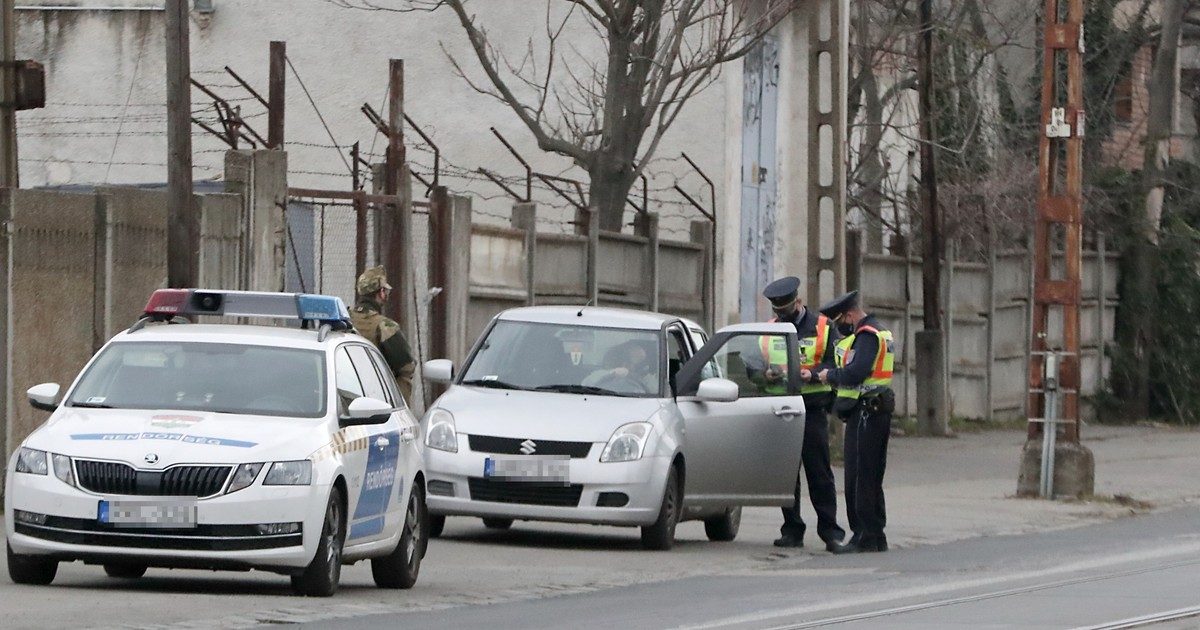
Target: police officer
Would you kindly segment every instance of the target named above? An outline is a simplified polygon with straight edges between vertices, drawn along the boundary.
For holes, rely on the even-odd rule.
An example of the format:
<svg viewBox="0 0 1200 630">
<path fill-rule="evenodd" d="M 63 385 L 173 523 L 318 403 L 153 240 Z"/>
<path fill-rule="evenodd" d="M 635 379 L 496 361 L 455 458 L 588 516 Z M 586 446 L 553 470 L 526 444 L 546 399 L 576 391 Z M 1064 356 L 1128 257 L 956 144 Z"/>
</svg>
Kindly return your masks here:
<svg viewBox="0 0 1200 630">
<path fill-rule="evenodd" d="M 797 277 L 787 277 L 771 282 L 762 293 L 771 303 L 775 317 L 770 321 L 792 323 L 797 330 L 801 355 L 801 390 L 806 410 L 804 435 L 801 453 L 802 470 L 808 483 L 811 502 L 817 514 L 817 534 L 831 552 L 838 548 L 846 533 L 837 523 L 836 487 L 830 461 L 828 429 L 828 416 L 834 397 L 832 387 L 817 380 L 816 375 L 820 367 L 832 367 L 838 338 L 826 316 L 812 312 L 803 305 L 798 294 L 802 282 Z M 793 505 L 782 509 L 784 522 L 780 529 L 781 537 L 773 542 L 777 547 L 802 547 L 806 526 L 801 517 L 801 482 L 798 470 Z M 784 339 L 763 337 L 763 354 L 768 365 L 766 393 L 784 394 L 787 389 L 787 361 L 786 344 L 767 346 L 771 338 L 780 341 Z"/>
<path fill-rule="evenodd" d="M 838 331 L 846 336 L 836 349 L 835 368 L 822 370 L 818 376 L 820 382 L 836 386 L 837 394 L 834 409 L 847 423 L 844 444 L 845 474 L 845 494 L 849 524 L 853 534 L 849 543 L 837 549 L 833 553 L 878 552 L 887 551 L 885 501 L 883 487 L 887 449 L 895 400 L 891 385 L 895 350 L 892 333 L 881 326 L 876 318 L 862 310 L 857 291 L 852 291 L 823 306 L 820 312 L 835 321 Z"/>
<path fill-rule="evenodd" d="M 382 310 L 393 288 L 388 284 L 385 270 L 381 265 L 366 270 L 358 277 L 356 285 L 356 305 L 351 311 L 352 324 L 358 333 L 376 345 L 389 366 L 406 401 L 411 404 L 413 374 L 415 370 L 415 362 L 408 343 L 398 323 L 382 314 Z"/>
</svg>

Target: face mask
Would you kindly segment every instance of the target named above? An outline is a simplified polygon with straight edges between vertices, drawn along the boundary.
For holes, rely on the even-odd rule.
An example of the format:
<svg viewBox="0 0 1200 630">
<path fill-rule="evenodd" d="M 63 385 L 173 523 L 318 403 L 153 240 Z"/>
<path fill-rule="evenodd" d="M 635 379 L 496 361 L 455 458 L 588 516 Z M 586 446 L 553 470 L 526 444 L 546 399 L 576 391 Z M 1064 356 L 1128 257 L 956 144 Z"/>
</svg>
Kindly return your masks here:
<svg viewBox="0 0 1200 630">
<path fill-rule="evenodd" d="M 839 333 L 843 336 L 848 336 L 854 333 L 854 326 L 852 323 L 840 320 L 838 320 L 836 325 Z"/>
</svg>

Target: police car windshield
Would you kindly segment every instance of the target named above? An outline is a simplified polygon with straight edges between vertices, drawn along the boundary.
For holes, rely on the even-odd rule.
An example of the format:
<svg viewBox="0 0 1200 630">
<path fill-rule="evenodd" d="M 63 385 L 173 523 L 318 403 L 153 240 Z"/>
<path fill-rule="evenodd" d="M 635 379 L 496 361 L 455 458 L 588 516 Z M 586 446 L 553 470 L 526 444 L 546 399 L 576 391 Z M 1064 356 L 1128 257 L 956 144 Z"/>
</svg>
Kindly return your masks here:
<svg viewBox="0 0 1200 630">
<path fill-rule="evenodd" d="M 104 408 L 203 411 L 221 413 L 314 418 L 326 414 L 325 355 L 320 351 L 251 345 L 189 342 L 121 342 L 109 345 L 85 373 L 68 402 L 69 406 Z"/>
<path fill-rule="evenodd" d="M 661 397 L 659 336 L 657 331 L 509 321 L 499 321 L 491 330 L 465 369 L 461 384 L 497 388 L 630 397 Z"/>
</svg>

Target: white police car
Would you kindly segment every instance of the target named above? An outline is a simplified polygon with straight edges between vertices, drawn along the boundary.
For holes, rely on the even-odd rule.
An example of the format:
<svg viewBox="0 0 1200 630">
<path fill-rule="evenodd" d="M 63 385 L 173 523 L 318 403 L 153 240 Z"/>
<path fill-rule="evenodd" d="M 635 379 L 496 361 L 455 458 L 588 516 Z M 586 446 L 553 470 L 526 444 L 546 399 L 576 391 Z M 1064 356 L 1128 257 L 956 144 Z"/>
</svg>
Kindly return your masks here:
<svg viewBox="0 0 1200 630">
<path fill-rule="evenodd" d="M 50 584 L 61 560 L 100 564 L 111 577 L 138 578 L 150 567 L 246 570 L 259 569 L 290 575 L 297 594 L 329 597 L 337 590 L 342 565 L 370 558 L 377 586 L 406 589 L 415 584 L 428 539 L 422 458 L 416 442 L 418 427 L 377 349 L 352 332 L 346 307 L 338 298 L 309 295 L 162 289 L 151 297 L 142 320 L 107 343 L 92 359 L 60 400 L 58 384 L 35 385 L 28 393 L 31 405 L 54 413 L 18 447 L 8 465 L 5 510 L 9 575 L 15 583 Z M 221 324 L 165 325 L 200 315 L 288 319 L 302 323 L 300 328 Z"/>
</svg>

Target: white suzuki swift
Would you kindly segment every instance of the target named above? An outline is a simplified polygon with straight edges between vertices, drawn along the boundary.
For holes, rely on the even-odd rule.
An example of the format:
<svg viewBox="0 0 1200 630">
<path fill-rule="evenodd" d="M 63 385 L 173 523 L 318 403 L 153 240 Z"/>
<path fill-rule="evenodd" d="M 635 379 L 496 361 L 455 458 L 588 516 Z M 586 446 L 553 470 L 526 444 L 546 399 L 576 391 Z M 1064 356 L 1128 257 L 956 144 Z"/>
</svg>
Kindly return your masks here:
<svg viewBox="0 0 1200 630">
<path fill-rule="evenodd" d="M 416 443 L 418 427 L 377 349 L 353 332 L 341 299 L 308 295 L 162 289 L 153 295 L 141 322 L 110 340 L 92 359 L 60 401 L 58 384 L 44 384 L 29 389 L 30 404 L 54 413 L 18 447 L 8 465 L 5 512 L 9 574 L 15 583 L 50 584 L 61 560 L 101 564 L 110 577 L 138 578 L 150 567 L 246 570 L 261 569 L 290 575 L 297 594 L 328 596 L 337 590 L 342 565 L 370 558 L 376 584 L 386 588 L 410 588 L 416 581 L 427 539 L 422 458 Z M 197 315 L 282 318 L 302 322 L 302 328 L 237 325 L 169 325 Z"/>
</svg>

